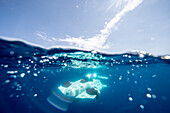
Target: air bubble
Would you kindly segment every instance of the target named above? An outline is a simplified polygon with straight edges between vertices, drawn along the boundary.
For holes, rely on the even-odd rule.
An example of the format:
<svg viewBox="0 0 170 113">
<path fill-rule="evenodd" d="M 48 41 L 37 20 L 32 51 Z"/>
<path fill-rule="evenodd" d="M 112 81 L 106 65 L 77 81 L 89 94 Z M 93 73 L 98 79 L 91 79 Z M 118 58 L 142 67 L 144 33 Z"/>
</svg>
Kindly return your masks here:
<svg viewBox="0 0 170 113">
<path fill-rule="evenodd" d="M 16 72 L 12 71 L 7 71 L 8 74 L 14 74 Z"/>
<path fill-rule="evenodd" d="M 5 83 L 9 83 L 10 81 L 11 80 L 6 80 Z"/>
<path fill-rule="evenodd" d="M 151 88 L 147 88 L 148 91 L 152 91 L 152 89 Z"/>
<path fill-rule="evenodd" d="M 157 76 L 155 74 L 151 76 L 154 78 Z"/>
<path fill-rule="evenodd" d="M 10 54 L 13 55 L 14 55 L 14 51 L 10 51 Z"/>
<path fill-rule="evenodd" d="M 129 97 L 129 101 L 133 101 L 133 98 L 131 97 Z"/>
<path fill-rule="evenodd" d="M 23 78 L 25 75 L 25 73 L 22 73 L 20 76 Z"/>
<path fill-rule="evenodd" d="M 150 98 L 152 97 L 151 94 L 146 94 L 147 97 Z"/>
<path fill-rule="evenodd" d="M 34 94 L 34 97 L 37 97 L 37 94 Z"/>
<path fill-rule="evenodd" d="M 8 97 L 12 98 L 14 95 L 15 94 L 12 94 Z"/>
<path fill-rule="evenodd" d="M 26 67 L 26 69 L 29 69 L 31 67 Z"/>
<path fill-rule="evenodd" d="M 20 58 L 22 58 L 22 56 L 17 57 Z"/>
<path fill-rule="evenodd" d="M 21 63 L 21 60 L 18 60 L 18 63 Z"/>
<path fill-rule="evenodd" d="M 146 56 L 143 54 L 139 54 L 140 59 L 141 58 L 144 58 Z"/>
<path fill-rule="evenodd" d="M 128 57 L 129 58 L 131 58 L 130 54 Z"/>
<path fill-rule="evenodd" d="M 152 94 L 152 98 L 155 99 L 156 97 L 156 95 L 154 94 Z"/>
<path fill-rule="evenodd" d="M 120 75 L 119 80 L 122 80 L 122 76 L 121 77 Z"/>
<path fill-rule="evenodd" d="M 37 76 L 39 76 L 35 73 L 32 75 Z"/>
<path fill-rule="evenodd" d="M 30 71 L 27 71 L 27 73 L 30 73 Z"/>
<path fill-rule="evenodd" d="M 7 66 L 9 65 L 4 65 L 5 68 L 9 67 Z"/>
<path fill-rule="evenodd" d="M 144 105 L 140 105 L 140 108 L 143 109 L 144 109 Z"/>
</svg>

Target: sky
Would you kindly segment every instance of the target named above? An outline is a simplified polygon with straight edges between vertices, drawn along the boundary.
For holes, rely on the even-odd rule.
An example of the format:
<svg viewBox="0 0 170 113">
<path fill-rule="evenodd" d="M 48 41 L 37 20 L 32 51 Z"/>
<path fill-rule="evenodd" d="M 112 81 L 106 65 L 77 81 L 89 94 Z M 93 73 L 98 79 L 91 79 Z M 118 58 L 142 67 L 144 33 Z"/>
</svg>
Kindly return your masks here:
<svg viewBox="0 0 170 113">
<path fill-rule="evenodd" d="M 117 53 L 128 52 L 132 50 L 141 50 L 154 55 L 165 55 L 170 54 L 170 49 L 169 45 L 170 41 L 170 12 L 169 14 L 170 6 L 170 0 L 0 0 L 0 38 L 14 40 L 21 40 L 47 48 L 55 47 L 80 48 L 80 49 L 95 50 L 110 53 Z"/>
</svg>

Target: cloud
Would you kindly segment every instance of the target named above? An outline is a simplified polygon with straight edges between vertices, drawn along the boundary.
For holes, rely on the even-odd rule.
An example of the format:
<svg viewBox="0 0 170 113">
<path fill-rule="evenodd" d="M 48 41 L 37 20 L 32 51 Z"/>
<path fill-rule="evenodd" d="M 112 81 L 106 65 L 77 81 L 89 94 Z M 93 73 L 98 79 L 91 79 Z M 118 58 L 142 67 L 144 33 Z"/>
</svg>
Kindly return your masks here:
<svg viewBox="0 0 170 113">
<path fill-rule="evenodd" d="M 76 46 L 87 49 L 105 49 L 109 48 L 109 44 L 107 43 L 106 42 L 108 38 L 111 33 L 112 28 L 116 27 L 115 25 L 120 21 L 122 17 L 123 17 L 130 11 L 134 10 L 138 5 L 142 3 L 143 0 L 129 0 L 128 1 L 127 3 L 123 9 L 114 16 L 116 17 L 114 17 L 109 21 L 111 22 L 106 23 L 106 25 L 100 32 L 100 33 L 90 38 L 87 38 L 87 39 L 83 37 L 73 37 L 66 35 L 68 36 L 64 39 L 59 39 L 59 41 L 62 41 L 70 43 L 72 45 L 74 44 Z M 122 3 L 116 3 L 120 5 Z M 127 0 L 125 0 L 126 2 Z"/>
<path fill-rule="evenodd" d="M 40 38 L 45 41 L 53 42 L 57 42 L 58 41 L 55 37 L 51 37 L 46 34 L 48 33 L 37 31 L 36 35 Z"/>
<path fill-rule="evenodd" d="M 112 19 L 109 23 L 106 24 L 105 28 L 101 30 L 101 34 L 104 35 L 110 35 L 111 31 L 111 30 L 120 20 L 124 15 L 125 17 L 125 14 L 129 12 L 130 11 L 131 11 L 136 8 L 139 4 L 141 4 L 143 0 L 129 0 L 127 4 L 123 9 L 123 10 L 116 14 L 117 15 L 113 18 Z"/>
<path fill-rule="evenodd" d="M 59 39 L 59 41 L 69 42 L 71 46 L 72 44 L 73 46 L 73 44 L 78 47 L 81 47 L 87 49 L 105 49 L 109 48 L 109 45 L 107 44 L 104 45 L 105 41 L 106 43 L 106 39 L 105 37 L 101 35 L 97 35 L 91 38 L 85 39 L 82 37 L 77 37 L 79 38 L 75 37 L 72 37 L 67 35 L 67 38 L 63 39 Z"/>
<path fill-rule="evenodd" d="M 125 6 L 128 2 L 130 0 L 110 0 L 109 3 L 109 7 L 108 5 L 107 10 L 111 10 L 111 9 L 117 11 L 121 9 L 121 7 L 122 9 L 124 5 Z M 114 8 L 115 9 L 113 9 L 113 8 Z"/>
<path fill-rule="evenodd" d="M 42 39 L 45 40 L 47 40 L 47 34 L 44 32 L 37 32 L 36 35 Z"/>
</svg>

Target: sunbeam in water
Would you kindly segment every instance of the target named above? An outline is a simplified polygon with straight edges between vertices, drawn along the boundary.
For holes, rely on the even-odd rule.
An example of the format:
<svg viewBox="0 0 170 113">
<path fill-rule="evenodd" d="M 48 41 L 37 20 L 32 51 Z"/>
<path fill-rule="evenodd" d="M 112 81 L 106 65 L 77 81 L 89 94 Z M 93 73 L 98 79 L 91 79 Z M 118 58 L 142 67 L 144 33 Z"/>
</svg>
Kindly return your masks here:
<svg viewBox="0 0 170 113">
<path fill-rule="evenodd" d="M 0 99 L 1 103 L 0 112 L 5 113 L 28 113 L 32 112 L 39 113 L 45 112 L 46 113 L 56 113 L 64 112 L 48 103 L 48 98 L 53 92 L 53 87 L 67 85 L 66 82 L 71 80 L 70 84 L 78 80 L 81 80 L 83 85 L 84 80 L 82 80 L 85 76 L 89 76 L 89 74 L 93 74 L 98 80 L 99 85 L 95 85 L 95 90 L 100 91 L 98 98 L 83 98 L 75 99 L 68 107 L 67 113 L 112 113 L 110 112 L 118 113 L 133 113 L 137 112 L 154 113 L 168 113 L 170 110 L 169 106 L 170 92 L 169 88 L 170 84 L 170 56 L 160 56 L 156 57 L 144 52 L 136 51 L 128 53 L 118 54 L 106 54 L 93 51 L 86 51 L 70 49 L 54 48 L 49 50 L 33 46 L 17 41 L 12 41 L 0 40 Z M 101 90 L 99 86 L 103 84 L 107 86 Z M 75 93 L 74 97 L 78 97 L 77 93 Z M 85 90 L 89 92 L 93 90 Z M 94 82 L 90 82 L 91 85 Z"/>
</svg>

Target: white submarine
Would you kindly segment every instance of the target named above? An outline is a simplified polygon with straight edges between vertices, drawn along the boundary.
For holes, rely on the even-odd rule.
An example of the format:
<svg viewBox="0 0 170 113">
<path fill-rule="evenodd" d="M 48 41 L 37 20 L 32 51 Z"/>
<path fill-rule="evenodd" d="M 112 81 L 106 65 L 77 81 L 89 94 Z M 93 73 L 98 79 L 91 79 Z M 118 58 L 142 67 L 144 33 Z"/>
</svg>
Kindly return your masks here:
<svg viewBox="0 0 170 113">
<path fill-rule="evenodd" d="M 56 87 L 52 89 L 52 93 L 47 99 L 48 102 L 56 108 L 57 108 L 63 111 L 67 111 L 69 104 L 73 102 L 73 100 L 77 98 L 82 99 L 84 98 L 89 99 L 94 99 L 99 97 L 100 91 L 103 87 L 107 87 L 107 85 L 103 85 L 100 80 L 101 79 L 108 79 L 108 77 L 98 76 L 95 74 L 88 74 L 84 79 L 80 79 L 80 80 L 74 82 L 70 82 L 70 81 L 64 83 L 64 85 L 56 86 Z"/>
</svg>

